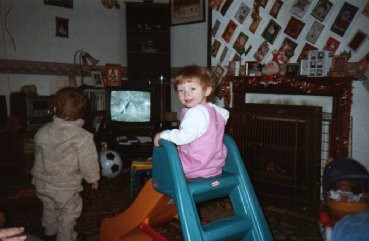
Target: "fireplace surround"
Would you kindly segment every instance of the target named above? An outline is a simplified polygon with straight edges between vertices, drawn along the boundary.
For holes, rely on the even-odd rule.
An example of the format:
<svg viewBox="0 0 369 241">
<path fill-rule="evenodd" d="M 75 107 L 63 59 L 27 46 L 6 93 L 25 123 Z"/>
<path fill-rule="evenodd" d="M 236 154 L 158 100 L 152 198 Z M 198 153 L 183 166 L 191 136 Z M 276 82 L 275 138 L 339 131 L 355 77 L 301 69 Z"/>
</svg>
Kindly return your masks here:
<svg viewBox="0 0 369 241">
<path fill-rule="evenodd" d="M 284 154 L 270 153 L 268 159 L 266 148 L 258 150 L 263 154 L 263 158 L 259 157 L 257 147 L 252 153 L 253 143 L 260 141 L 250 140 L 254 134 L 249 134 L 260 127 L 263 123 L 251 128 L 248 123 L 254 119 L 269 120 L 279 120 L 279 116 L 274 116 L 273 112 L 278 113 L 283 112 L 290 113 L 290 117 L 286 117 L 288 123 L 292 114 L 294 125 L 291 121 L 291 126 L 297 126 L 293 132 L 295 136 L 308 135 L 312 132 L 321 131 L 313 120 L 319 118 L 318 110 L 314 110 L 314 106 L 292 106 L 255 105 L 251 110 L 249 104 L 245 103 L 246 97 L 249 93 L 307 96 L 324 96 L 331 97 L 332 110 L 329 128 L 328 157 L 335 158 L 347 157 L 349 153 L 350 133 L 350 120 L 352 97 L 352 82 L 350 78 L 338 77 L 321 77 L 317 78 L 305 77 L 291 78 L 275 77 L 265 85 L 264 77 L 246 76 L 232 76 L 228 75 L 223 78 L 220 85 L 225 107 L 230 109 L 230 118 L 227 125 L 227 132 L 234 137 L 239 146 L 255 188 L 263 204 L 270 201 L 284 204 L 287 208 L 292 207 L 314 213 L 318 211 L 320 199 L 321 173 L 321 163 L 320 156 L 314 148 L 308 147 L 301 152 L 313 152 L 312 155 L 306 155 L 296 152 L 295 159 L 291 158 L 291 167 L 273 166 L 274 170 L 269 168 L 271 164 L 284 163 L 289 159 Z M 286 133 L 288 128 L 277 125 L 274 131 L 269 123 L 267 130 L 272 137 Z M 316 144 L 317 139 L 313 137 L 302 137 L 309 143 Z M 260 118 L 258 109 L 264 109 L 269 108 L 266 112 L 271 114 L 266 117 L 264 112 Z M 310 108 L 312 114 L 303 111 L 299 114 L 299 108 Z M 283 159 L 279 161 L 271 162 L 278 156 Z M 305 192 L 305 195 L 297 195 L 298 192 Z M 300 145 L 297 137 L 295 146 Z M 280 173 L 289 170 L 293 170 L 288 173 Z M 313 125 L 311 130 L 305 128 Z M 253 112 L 251 118 L 249 112 Z M 321 133 L 315 136 L 321 137 Z M 264 142 L 257 145 L 265 145 Z M 266 164 L 263 167 L 263 160 Z M 270 181 L 265 180 L 270 177 Z M 300 168 L 304 170 L 296 170 Z"/>
</svg>

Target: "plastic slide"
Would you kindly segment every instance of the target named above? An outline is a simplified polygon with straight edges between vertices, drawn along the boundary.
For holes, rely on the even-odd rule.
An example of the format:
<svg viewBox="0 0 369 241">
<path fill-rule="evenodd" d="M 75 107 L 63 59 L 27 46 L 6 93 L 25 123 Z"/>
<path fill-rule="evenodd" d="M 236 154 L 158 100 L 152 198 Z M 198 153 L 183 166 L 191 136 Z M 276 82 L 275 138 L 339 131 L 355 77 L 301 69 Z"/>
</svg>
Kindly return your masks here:
<svg viewBox="0 0 369 241">
<path fill-rule="evenodd" d="M 169 197 L 154 190 L 152 186 L 151 178 L 144 186 L 134 201 L 129 208 L 113 217 L 105 218 L 102 221 L 100 228 L 100 241 L 151 241 L 155 239 L 138 227 L 143 223 L 151 227 L 157 227 L 164 224 L 177 217 L 177 212 L 174 204 L 171 202 Z"/>
</svg>

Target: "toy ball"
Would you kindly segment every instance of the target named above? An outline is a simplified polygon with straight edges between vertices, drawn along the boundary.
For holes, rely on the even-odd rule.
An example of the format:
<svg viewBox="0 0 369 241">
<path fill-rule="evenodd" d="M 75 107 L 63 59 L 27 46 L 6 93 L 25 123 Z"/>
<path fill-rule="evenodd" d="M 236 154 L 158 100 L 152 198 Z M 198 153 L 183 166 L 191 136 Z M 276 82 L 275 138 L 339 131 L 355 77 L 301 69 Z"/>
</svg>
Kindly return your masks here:
<svg viewBox="0 0 369 241">
<path fill-rule="evenodd" d="M 112 178 L 117 177 L 120 173 L 123 167 L 123 164 L 119 154 L 115 151 L 110 150 L 107 150 L 100 152 L 100 161 L 101 171 L 101 175 L 108 178 Z"/>
</svg>

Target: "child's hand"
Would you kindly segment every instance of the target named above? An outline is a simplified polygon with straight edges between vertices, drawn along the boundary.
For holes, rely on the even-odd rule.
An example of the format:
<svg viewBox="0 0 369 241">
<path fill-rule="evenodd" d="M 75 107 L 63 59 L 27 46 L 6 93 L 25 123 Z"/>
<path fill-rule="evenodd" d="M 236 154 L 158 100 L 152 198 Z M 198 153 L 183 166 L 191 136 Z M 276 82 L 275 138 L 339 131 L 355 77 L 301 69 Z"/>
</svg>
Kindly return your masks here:
<svg viewBox="0 0 369 241">
<path fill-rule="evenodd" d="M 22 241 L 26 240 L 26 235 L 20 235 L 24 233 L 24 228 L 22 227 L 15 227 L 11 228 L 8 228 L 0 229 L 0 240 L 5 241 Z"/>
<path fill-rule="evenodd" d="M 98 190 L 99 187 L 99 183 L 97 182 L 94 183 L 93 182 L 91 186 L 92 190 Z"/>
<path fill-rule="evenodd" d="M 154 144 L 157 148 L 159 146 L 160 134 L 161 133 L 157 133 L 154 138 Z"/>
</svg>

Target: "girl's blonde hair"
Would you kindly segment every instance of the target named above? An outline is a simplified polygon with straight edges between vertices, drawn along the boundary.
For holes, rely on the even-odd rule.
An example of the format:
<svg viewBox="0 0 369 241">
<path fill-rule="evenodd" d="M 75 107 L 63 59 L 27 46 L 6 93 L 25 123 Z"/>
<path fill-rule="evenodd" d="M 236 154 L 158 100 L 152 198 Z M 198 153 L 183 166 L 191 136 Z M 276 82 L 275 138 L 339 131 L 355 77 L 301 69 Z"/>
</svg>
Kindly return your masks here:
<svg viewBox="0 0 369 241">
<path fill-rule="evenodd" d="M 173 86 L 176 92 L 177 92 L 177 88 L 179 84 L 182 84 L 188 82 L 197 82 L 201 85 L 204 90 L 208 87 L 212 88 L 211 89 L 211 93 L 207 98 L 208 102 L 214 98 L 216 88 L 216 84 L 212 73 L 208 68 L 202 67 L 195 65 L 184 66 L 177 74 L 176 77 L 173 82 Z"/>
</svg>

